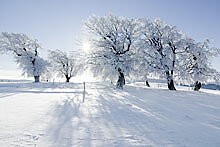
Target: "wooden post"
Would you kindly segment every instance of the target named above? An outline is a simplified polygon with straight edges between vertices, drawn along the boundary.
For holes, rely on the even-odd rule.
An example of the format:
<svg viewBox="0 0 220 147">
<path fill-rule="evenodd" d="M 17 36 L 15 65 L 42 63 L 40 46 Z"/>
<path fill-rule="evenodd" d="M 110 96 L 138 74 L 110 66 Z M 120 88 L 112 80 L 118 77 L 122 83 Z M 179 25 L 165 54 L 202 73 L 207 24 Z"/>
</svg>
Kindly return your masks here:
<svg viewBox="0 0 220 147">
<path fill-rule="evenodd" d="M 83 82 L 83 103 L 85 99 L 85 82 Z"/>
</svg>

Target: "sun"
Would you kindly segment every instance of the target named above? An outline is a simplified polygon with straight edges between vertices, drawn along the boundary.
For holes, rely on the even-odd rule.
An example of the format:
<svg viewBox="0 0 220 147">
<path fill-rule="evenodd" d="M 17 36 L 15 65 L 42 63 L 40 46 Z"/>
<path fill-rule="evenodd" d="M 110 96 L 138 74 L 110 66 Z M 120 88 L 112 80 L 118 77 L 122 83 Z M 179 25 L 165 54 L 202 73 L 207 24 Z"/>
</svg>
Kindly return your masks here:
<svg viewBox="0 0 220 147">
<path fill-rule="evenodd" d="M 89 51 L 91 48 L 90 43 L 88 41 L 84 41 L 82 45 L 82 49 L 85 51 Z"/>
</svg>

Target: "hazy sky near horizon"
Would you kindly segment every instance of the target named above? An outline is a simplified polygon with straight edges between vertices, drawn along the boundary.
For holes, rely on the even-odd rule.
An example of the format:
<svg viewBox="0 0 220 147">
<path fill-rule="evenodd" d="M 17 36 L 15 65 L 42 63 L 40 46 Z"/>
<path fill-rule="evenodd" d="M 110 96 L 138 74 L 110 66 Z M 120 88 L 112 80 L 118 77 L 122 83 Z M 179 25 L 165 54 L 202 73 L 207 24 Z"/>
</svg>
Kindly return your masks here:
<svg viewBox="0 0 220 147">
<path fill-rule="evenodd" d="M 199 41 L 201 41 L 206 38 L 212 38 L 213 40 L 212 45 L 216 47 L 220 48 L 220 0 L 186 0 L 182 1 L 174 0 L 0 0 L 0 32 L 18 32 L 25 33 L 39 40 L 39 41 L 45 49 L 39 52 L 44 55 L 49 49 L 52 50 L 59 49 L 68 51 L 76 47 L 75 43 L 76 43 L 75 39 L 82 35 L 82 26 L 84 21 L 91 15 L 104 16 L 110 13 L 131 18 L 137 18 L 146 17 L 152 19 L 160 17 L 162 20 L 174 25 L 179 29 L 184 31 L 189 36 Z M 13 59 L 6 56 L 1 56 L 0 61 L 0 70 L 4 71 L 9 70 L 16 70 L 17 68 L 15 63 L 13 63 Z M 220 57 L 219 57 L 213 61 L 213 66 L 220 71 Z M 4 75 L 1 71 L 0 76 Z"/>
</svg>

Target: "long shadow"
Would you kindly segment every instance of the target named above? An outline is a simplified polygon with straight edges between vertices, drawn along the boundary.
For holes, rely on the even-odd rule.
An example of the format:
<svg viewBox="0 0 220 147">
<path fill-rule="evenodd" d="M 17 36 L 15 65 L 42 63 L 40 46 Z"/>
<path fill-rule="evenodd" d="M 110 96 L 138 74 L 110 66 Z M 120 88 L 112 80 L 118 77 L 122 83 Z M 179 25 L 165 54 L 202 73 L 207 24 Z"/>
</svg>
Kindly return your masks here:
<svg viewBox="0 0 220 147">
<path fill-rule="evenodd" d="M 47 132 L 51 138 L 52 144 L 56 145 L 57 146 L 66 146 L 70 147 L 73 145 L 72 143 L 74 127 L 73 128 L 72 120 L 75 118 L 80 118 L 79 113 L 79 111 L 81 103 L 74 103 L 74 98 L 69 98 L 68 96 L 68 98 L 64 100 L 61 104 L 57 104 L 55 107 L 54 113 L 52 117 L 53 117 L 53 119 L 49 125 L 50 125 L 48 130 L 47 131 Z"/>
<path fill-rule="evenodd" d="M 74 91 L 69 91 L 71 92 L 63 91 L 30 91 L 32 90 L 25 91 L 19 90 L 21 91 L 12 91 L 15 93 L 49 93 L 47 94 L 53 93 L 51 94 L 56 93 L 54 94 L 58 93 L 62 93 L 61 94 L 63 93 L 66 94 L 64 93 L 69 94 L 75 93 L 78 94 L 82 94 L 83 92 L 78 91 L 80 92 Z"/>
<path fill-rule="evenodd" d="M 154 132 L 163 129 L 163 125 L 158 125 L 156 117 L 156 115 L 147 115 L 141 111 L 137 111 L 137 109 L 133 108 L 132 105 L 138 105 L 140 108 L 140 104 L 145 104 L 145 103 L 133 95 L 126 95 L 125 91 L 116 90 L 113 88 L 106 86 L 105 88 L 101 87 L 95 89 L 99 92 L 95 96 L 93 92 L 87 94 L 86 97 L 85 103 L 93 105 L 88 105 L 84 105 L 83 109 L 80 109 L 81 103 L 74 103 L 72 99 L 68 99 L 64 100 L 61 104 L 56 105 L 55 109 L 55 113 L 53 116 L 54 120 L 52 121 L 48 130 L 52 141 L 54 145 L 63 146 L 73 146 L 77 141 L 79 145 L 89 146 L 93 143 L 97 141 L 100 145 L 125 146 L 129 146 L 138 144 L 144 146 L 150 146 L 160 144 L 157 137 Z M 89 119 L 89 123 L 81 119 Z M 82 116 L 84 113 L 86 109 L 86 116 Z M 149 112 L 150 113 L 154 113 L 149 110 L 144 110 Z M 75 135 L 76 133 L 80 133 L 79 136 Z M 108 92 L 106 92 L 106 88 L 108 88 Z M 88 108 L 84 107 L 88 106 Z M 146 107 L 142 107 L 145 109 Z M 89 102 L 87 101 L 92 100 Z"/>
<path fill-rule="evenodd" d="M 172 145 L 172 141 L 168 140 L 167 141 L 168 137 L 162 138 L 157 135 L 159 134 L 166 135 L 166 132 L 173 131 L 169 129 L 171 128 L 167 128 L 166 123 L 168 119 L 167 116 L 162 113 L 159 113 L 150 107 L 151 104 L 147 104 L 147 102 L 154 103 L 158 101 L 144 101 L 140 99 L 144 98 L 138 95 L 128 92 L 120 90 L 116 90 L 108 87 L 108 93 L 100 89 L 98 90 L 101 98 L 97 101 L 104 107 L 101 107 L 100 112 L 101 114 L 111 127 L 106 126 L 106 128 L 112 128 L 108 130 L 112 135 L 112 137 L 116 139 L 118 143 L 117 145 L 128 145 L 133 142 L 143 145 L 148 146 L 152 146 L 159 145 L 163 144 L 164 146 L 168 145 L 164 142 L 170 142 Z M 137 89 L 134 91 L 138 92 Z M 121 136 L 118 135 L 121 134 Z M 160 140 L 157 139 L 160 138 Z"/>
<path fill-rule="evenodd" d="M 153 125 L 154 127 L 154 122 L 150 122 L 149 116 L 148 116 L 143 113 L 135 111 L 128 105 L 125 103 L 124 98 L 120 96 L 116 97 L 118 91 L 110 87 L 105 87 L 108 88 L 108 93 L 104 90 L 98 88 L 98 95 L 97 103 L 100 105 L 94 106 L 98 112 L 98 119 L 97 117 L 91 116 L 91 122 L 93 126 L 93 130 L 98 131 L 96 130 L 101 129 L 103 131 L 103 135 L 106 141 L 107 142 L 111 144 L 113 146 L 131 146 L 132 143 L 135 143 L 132 145 L 139 144 L 147 146 L 151 145 L 154 143 L 151 141 L 157 141 L 151 136 L 149 136 L 148 132 L 152 130 L 147 129 L 146 125 L 148 126 Z M 99 117 L 100 117 L 102 118 L 100 120 Z"/>
<path fill-rule="evenodd" d="M 82 83 L 57 83 L 53 84 L 51 83 L 0 83 L 0 89 L 2 93 L 1 95 L 0 93 L 0 98 L 7 98 L 14 95 L 19 94 L 25 93 L 42 94 L 82 94 L 83 89 L 82 88 Z M 71 91 L 62 91 L 61 89 L 69 89 Z M 57 89 L 59 89 L 61 90 L 59 92 Z"/>
<path fill-rule="evenodd" d="M 180 128 L 188 128 L 185 126 L 192 125 L 189 123 L 196 123 L 192 120 L 186 117 L 191 114 L 189 113 L 195 111 L 197 112 L 196 108 L 197 103 L 190 104 L 191 101 L 180 101 L 186 97 L 186 96 L 184 91 L 174 92 L 170 92 L 171 97 L 166 95 L 167 91 L 162 90 L 158 90 L 155 94 L 153 89 L 138 88 L 130 87 L 126 87 L 129 89 L 123 90 L 119 90 L 109 89 L 107 94 L 105 89 L 105 91 L 99 90 L 101 97 L 99 101 L 103 106 L 100 112 L 106 117 L 105 119 L 112 123 L 112 125 L 119 130 L 118 133 L 120 134 L 126 131 L 130 134 L 132 134 L 135 136 L 128 138 L 131 139 L 142 140 L 142 143 L 148 143 L 150 139 L 153 146 L 161 145 L 166 146 L 168 145 L 165 143 L 176 146 L 178 145 L 183 146 L 187 139 L 187 136 L 182 136 L 180 132 L 185 130 Z M 181 104 L 186 105 L 190 105 L 190 107 L 182 107 Z M 177 114 L 174 110 L 181 112 L 178 116 Z M 123 141 L 119 140 L 117 141 L 124 143 Z M 168 115 L 164 113 L 168 111 Z M 174 120 L 172 115 L 175 115 Z M 193 92 L 192 95 L 196 95 Z M 161 98 L 162 95 L 164 99 Z M 174 101 L 171 99 L 176 99 Z M 126 137 L 123 139 L 126 140 Z"/>
<path fill-rule="evenodd" d="M 10 94 L 4 94 L 0 96 L 0 98 L 5 98 L 18 94 L 16 93 L 12 93 Z"/>
<path fill-rule="evenodd" d="M 0 95 L 0 100 L 1 98 L 5 98 L 15 95 L 25 93 L 25 94 L 29 93 L 38 94 L 83 94 L 83 92 L 79 91 L 65 92 L 67 91 L 30 91 L 32 90 L 28 91 L 18 90 L 20 91 L 12 91 L 4 92 L 4 94 L 2 95 Z"/>
</svg>

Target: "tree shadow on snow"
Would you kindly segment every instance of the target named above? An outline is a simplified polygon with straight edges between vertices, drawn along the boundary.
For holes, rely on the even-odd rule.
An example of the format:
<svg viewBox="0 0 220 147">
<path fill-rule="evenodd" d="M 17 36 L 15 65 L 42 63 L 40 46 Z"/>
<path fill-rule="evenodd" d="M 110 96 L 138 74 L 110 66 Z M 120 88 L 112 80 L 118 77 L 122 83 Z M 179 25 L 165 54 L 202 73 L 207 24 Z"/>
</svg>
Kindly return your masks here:
<svg viewBox="0 0 220 147">
<path fill-rule="evenodd" d="M 47 131 L 50 137 L 51 143 L 57 146 L 72 146 L 73 131 L 74 131 L 73 125 L 72 123 L 73 119 L 79 119 L 79 111 L 81 103 L 82 102 L 74 102 L 74 99 L 77 98 L 77 94 L 76 97 L 72 98 L 68 97 L 67 99 L 63 100 L 61 104 L 57 104 L 55 107 L 54 113 L 48 130 Z"/>
</svg>

